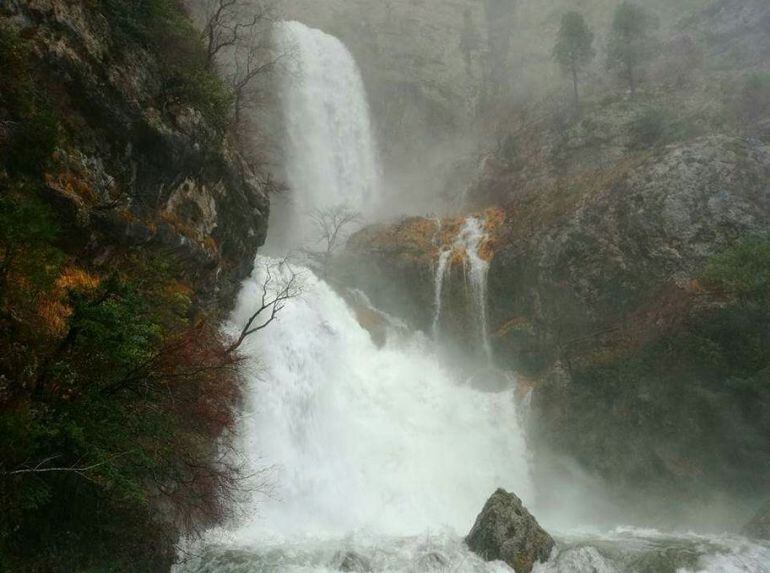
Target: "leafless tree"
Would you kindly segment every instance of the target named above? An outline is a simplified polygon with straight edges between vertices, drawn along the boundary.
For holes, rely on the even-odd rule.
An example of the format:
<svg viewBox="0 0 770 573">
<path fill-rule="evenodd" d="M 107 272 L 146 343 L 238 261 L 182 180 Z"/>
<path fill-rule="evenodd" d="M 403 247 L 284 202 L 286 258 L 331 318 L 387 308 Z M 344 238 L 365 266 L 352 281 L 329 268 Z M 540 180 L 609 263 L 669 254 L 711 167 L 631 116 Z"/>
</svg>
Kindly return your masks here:
<svg viewBox="0 0 770 573">
<path fill-rule="evenodd" d="M 233 94 L 233 124 L 237 131 L 241 125 L 243 109 L 259 96 L 255 87 L 257 79 L 273 71 L 280 60 L 284 58 L 284 54 L 277 54 L 271 40 L 272 24 L 277 20 L 277 8 L 279 0 L 192 0 L 194 10 L 197 14 L 202 29 L 201 38 L 206 54 L 206 64 L 209 69 L 216 69 L 230 86 Z"/>
<path fill-rule="evenodd" d="M 262 28 L 273 21 L 275 3 L 271 1 L 264 2 L 243 0 L 203 0 L 202 13 L 202 19 L 203 23 L 201 35 L 206 50 L 207 66 L 212 69 L 216 64 L 218 56 L 224 51 L 235 47 L 242 43 L 244 39 L 257 29 Z"/>
<path fill-rule="evenodd" d="M 247 338 L 255 333 L 264 329 L 276 319 L 288 301 L 300 295 L 302 291 L 300 278 L 290 265 L 286 259 L 276 264 L 266 263 L 263 268 L 264 276 L 261 286 L 262 291 L 260 305 L 252 313 L 236 339 L 227 349 L 227 353 L 233 353 L 240 347 Z"/>
<path fill-rule="evenodd" d="M 361 214 L 345 203 L 331 207 L 315 209 L 310 213 L 309 217 L 316 231 L 316 242 L 317 248 L 306 248 L 303 252 L 320 265 L 321 271 L 325 276 L 328 272 L 329 262 L 347 236 L 349 228 L 361 222 Z"/>
</svg>

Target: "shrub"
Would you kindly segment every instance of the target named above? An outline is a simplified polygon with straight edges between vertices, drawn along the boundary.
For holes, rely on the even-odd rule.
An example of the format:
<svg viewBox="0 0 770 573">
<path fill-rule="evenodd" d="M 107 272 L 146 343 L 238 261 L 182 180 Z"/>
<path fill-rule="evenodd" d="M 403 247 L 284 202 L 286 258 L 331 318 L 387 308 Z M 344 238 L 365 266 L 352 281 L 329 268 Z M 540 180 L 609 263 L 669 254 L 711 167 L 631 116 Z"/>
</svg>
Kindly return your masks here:
<svg viewBox="0 0 770 573">
<path fill-rule="evenodd" d="M 628 125 L 628 131 L 631 147 L 640 148 L 648 148 L 656 145 L 665 142 L 670 131 L 670 126 L 671 120 L 670 116 L 659 108 L 648 108 L 634 116 Z"/>
<path fill-rule="evenodd" d="M 746 79 L 738 101 L 738 112 L 744 122 L 751 123 L 756 121 L 770 114 L 770 73 L 754 73 Z"/>
<path fill-rule="evenodd" d="M 217 75 L 207 68 L 205 54 L 200 39 L 200 32 L 194 28 L 181 3 L 176 0 L 134 0 L 127 2 L 120 0 L 96 0 L 110 23 L 119 42 L 127 42 L 152 47 L 159 57 L 163 74 L 163 98 L 168 103 L 179 103 L 197 108 L 216 130 L 223 133 L 229 125 L 233 99 L 229 90 Z"/>
</svg>

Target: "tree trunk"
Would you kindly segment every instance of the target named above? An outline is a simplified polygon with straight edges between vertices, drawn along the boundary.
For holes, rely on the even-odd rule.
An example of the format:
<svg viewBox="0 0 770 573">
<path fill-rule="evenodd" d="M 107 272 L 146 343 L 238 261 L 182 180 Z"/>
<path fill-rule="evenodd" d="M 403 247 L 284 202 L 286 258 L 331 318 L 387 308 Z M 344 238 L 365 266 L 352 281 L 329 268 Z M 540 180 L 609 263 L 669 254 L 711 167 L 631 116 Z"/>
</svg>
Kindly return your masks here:
<svg viewBox="0 0 770 573">
<path fill-rule="evenodd" d="M 577 116 L 580 112 L 579 92 L 578 87 L 578 79 L 577 68 L 573 64 L 572 68 L 573 90 L 575 112 Z"/>
<path fill-rule="evenodd" d="M 632 97 L 635 97 L 636 93 L 636 80 L 634 72 L 634 66 L 629 64 L 627 72 L 628 73 L 629 85 Z"/>
</svg>

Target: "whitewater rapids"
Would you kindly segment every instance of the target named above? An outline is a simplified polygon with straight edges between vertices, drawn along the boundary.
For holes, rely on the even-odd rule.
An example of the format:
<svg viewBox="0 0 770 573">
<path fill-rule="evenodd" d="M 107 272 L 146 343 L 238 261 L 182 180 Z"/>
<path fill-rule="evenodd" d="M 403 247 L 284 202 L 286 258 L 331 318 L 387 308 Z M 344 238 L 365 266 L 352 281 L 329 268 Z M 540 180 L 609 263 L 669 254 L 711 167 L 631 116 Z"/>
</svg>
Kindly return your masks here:
<svg viewBox="0 0 770 573">
<path fill-rule="evenodd" d="M 344 299 L 307 269 L 293 268 L 301 276 L 302 295 L 289 301 L 277 321 L 244 344 L 249 376 L 246 403 L 240 420 L 241 451 L 255 474 L 271 467 L 267 475 L 273 489 L 253 492 L 244 500 L 239 519 L 226 528 L 211 532 L 177 569 L 178 573 L 327 573 L 341 571 L 341 561 L 349 551 L 364 558 L 373 571 L 414 573 L 434 570 L 461 573 L 511 572 L 504 563 L 485 563 L 461 542 L 490 493 L 501 486 L 516 492 L 530 505 L 535 491 L 529 473 L 528 455 L 511 391 L 482 394 L 454 378 L 437 360 L 432 339 L 394 327 L 384 348 L 376 346 Z M 621 527 L 605 534 L 556 534 L 557 547 L 549 563 L 536 565 L 535 573 L 770 573 L 770 547 L 739 538 L 665 533 Z M 259 257 L 254 272 L 241 291 L 230 329 L 235 332 L 261 299 L 266 269 L 287 279 L 291 270 L 280 261 Z M 273 279 L 272 288 L 280 289 L 281 281 Z"/>
</svg>

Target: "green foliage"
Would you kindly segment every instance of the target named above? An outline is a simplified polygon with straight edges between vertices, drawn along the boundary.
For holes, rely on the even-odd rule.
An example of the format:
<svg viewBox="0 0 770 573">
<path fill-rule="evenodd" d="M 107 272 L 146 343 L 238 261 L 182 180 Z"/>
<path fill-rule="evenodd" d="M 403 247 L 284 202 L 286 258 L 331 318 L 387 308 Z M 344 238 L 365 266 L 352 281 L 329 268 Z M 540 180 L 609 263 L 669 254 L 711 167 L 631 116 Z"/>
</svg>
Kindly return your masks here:
<svg viewBox="0 0 770 573">
<path fill-rule="evenodd" d="M 681 115 L 674 114 L 665 108 L 653 106 L 646 106 L 629 121 L 627 128 L 630 148 L 647 149 L 677 141 L 685 140 L 698 134 L 700 130 L 691 118 Z"/>
<path fill-rule="evenodd" d="M 712 258 L 699 281 L 709 294 L 724 300 L 690 315 L 682 324 L 639 347 L 628 349 L 618 356 L 577 368 L 573 375 L 571 411 L 592 411 L 590 416 L 576 414 L 575 429 L 592 436 L 598 450 L 624 451 L 628 448 L 647 453 L 638 459 L 655 459 L 657 445 L 663 440 L 694 468 L 710 468 L 708 473 L 722 479 L 719 487 L 730 488 L 738 482 L 764 488 L 769 470 L 770 419 L 767 415 L 770 401 L 770 235 L 747 236 L 730 248 Z M 636 470 L 644 483 L 666 477 L 646 462 Z"/>
<path fill-rule="evenodd" d="M 748 237 L 734 247 L 712 259 L 703 277 L 704 282 L 709 288 L 717 290 L 743 301 L 751 301 L 766 307 L 770 307 L 770 234 Z"/>
<path fill-rule="evenodd" d="M 497 156 L 507 164 L 509 168 L 514 168 L 519 164 L 520 158 L 520 145 L 517 137 L 512 134 L 508 134 L 499 144 Z"/>
<path fill-rule="evenodd" d="M 39 175 L 59 142 L 60 138 L 58 118 L 45 98 L 45 94 L 36 89 L 34 79 L 30 69 L 31 53 L 27 42 L 21 38 L 16 29 L 6 24 L 0 24 L 0 80 L 4 88 L 0 91 L 0 109 L 4 109 L 12 121 L 10 132 L 10 140 L 3 160 L 10 175 Z"/>
<path fill-rule="evenodd" d="M 651 35 L 652 30 L 657 26 L 657 20 L 641 7 L 629 1 L 623 1 L 615 11 L 610 34 L 607 51 L 608 57 L 608 67 L 619 71 L 620 77 L 629 82 L 629 86 L 632 93 L 636 92 L 638 68 L 652 57 L 654 45 Z"/>
<path fill-rule="evenodd" d="M 100 5 L 114 31 L 119 42 L 129 42 L 152 48 L 160 58 L 164 79 L 164 96 L 167 103 L 180 103 L 198 109 L 214 128 L 223 133 L 230 123 L 233 96 L 218 76 L 207 68 L 200 33 L 194 27 L 178 0 L 134 0 L 127 2 L 120 0 L 94 0 Z"/>
<path fill-rule="evenodd" d="M 628 130 L 632 147 L 643 148 L 648 148 L 665 141 L 670 131 L 670 126 L 672 119 L 666 112 L 659 108 L 646 108 L 645 110 L 637 114 L 631 121 L 628 126 Z"/>
<path fill-rule="evenodd" d="M 56 115 L 48 110 L 42 110 L 34 113 L 23 121 L 12 133 L 7 158 L 8 174 L 39 175 L 43 171 L 60 140 L 59 124 Z"/>
<path fill-rule="evenodd" d="M 741 91 L 738 102 L 738 112 L 744 122 L 750 124 L 767 117 L 770 113 L 770 73 L 755 73 L 748 76 Z"/>
<path fill-rule="evenodd" d="M 575 69 L 579 69 L 590 62 L 596 54 L 593 48 L 594 33 L 590 31 L 583 17 L 579 12 L 572 11 L 565 14 L 562 19 L 556 45 L 554 49 L 554 58 L 566 72 L 571 72 Z"/>
<path fill-rule="evenodd" d="M 589 29 L 581 13 L 575 11 L 571 11 L 564 14 L 553 54 L 554 58 L 559 64 L 564 72 L 571 75 L 574 84 L 575 96 L 577 101 L 577 79 L 578 72 L 594 58 L 595 54 L 593 47 L 594 34 Z"/>
<path fill-rule="evenodd" d="M 553 52 L 553 56 L 565 73 L 575 73 L 590 62 L 596 54 L 593 48 L 594 37 L 581 12 L 568 12 L 562 16 L 558 37 Z"/>
<path fill-rule="evenodd" d="M 171 99 L 186 103 L 199 110 L 212 126 L 220 132 L 224 132 L 230 123 L 233 100 L 233 95 L 215 75 L 201 68 L 202 69 L 179 70 L 168 77 L 165 87 L 167 96 Z"/>
<path fill-rule="evenodd" d="M 6 282 L 9 274 L 13 272 L 21 274 L 25 279 L 26 287 L 16 294 L 30 303 L 40 291 L 49 288 L 57 274 L 64 257 L 62 252 L 54 245 L 59 229 L 50 206 L 40 199 L 33 189 L 26 188 L 0 197 L 0 261 L 0 304 L 7 302 L 10 289 Z"/>
<path fill-rule="evenodd" d="M 3 88 L 0 92 L 0 107 L 18 113 L 31 113 L 33 109 L 32 95 L 34 91 L 34 83 L 28 68 L 30 53 L 28 45 L 20 36 L 15 28 L 5 23 L 0 23 L 0 84 Z"/>
</svg>

